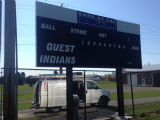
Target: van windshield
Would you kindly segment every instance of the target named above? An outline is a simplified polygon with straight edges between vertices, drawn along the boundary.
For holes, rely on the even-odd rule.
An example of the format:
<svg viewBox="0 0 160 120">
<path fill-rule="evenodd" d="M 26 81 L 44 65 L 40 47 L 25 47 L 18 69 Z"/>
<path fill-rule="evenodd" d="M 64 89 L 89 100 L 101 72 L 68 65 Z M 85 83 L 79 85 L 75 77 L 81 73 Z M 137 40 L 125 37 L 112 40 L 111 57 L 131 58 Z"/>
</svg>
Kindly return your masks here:
<svg viewBox="0 0 160 120">
<path fill-rule="evenodd" d="M 91 81 L 87 81 L 87 89 L 99 89 L 99 86 L 93 82 Z"/>
</svg>

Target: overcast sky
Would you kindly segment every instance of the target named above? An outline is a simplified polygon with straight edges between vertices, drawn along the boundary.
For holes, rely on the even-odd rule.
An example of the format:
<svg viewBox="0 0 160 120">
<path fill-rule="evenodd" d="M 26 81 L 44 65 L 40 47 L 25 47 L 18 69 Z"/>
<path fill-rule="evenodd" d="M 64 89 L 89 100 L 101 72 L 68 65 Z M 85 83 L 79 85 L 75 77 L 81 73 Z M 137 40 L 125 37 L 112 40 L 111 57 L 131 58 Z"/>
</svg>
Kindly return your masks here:
<svg viewBox="0 0 160 120">
<path fill-rule="evenodd" d="M 160 64 L 160 14 L 159 16 L 160 9 L 159 4 L 160 6 L 160 0 L 78 0 L 39 0 L 39 1 L 60 6 L 62 2 L 63 3 L 63 7 L 81 11 L 98 15 L 102 16 L 130 22 L 140 24 L 141 40 L 142 61 L 142 65 L 144 65 L 148 63 L 153 64 Z M 21 68 L 36 68 L 35 61 L 36 52 L 35 49 L 35 4 L 36 0 L 16 0 L 17 16 L 17 24 L 18 46 L 18 67 Z M 4 10 L 5 4 L 4 0 L 2 2 L 3 9 L 2 18 L 2 27 L 3 25 L 2 34 L 2 44 L 1 67 L 5 66 L 4 65 Z"/>
</svg>

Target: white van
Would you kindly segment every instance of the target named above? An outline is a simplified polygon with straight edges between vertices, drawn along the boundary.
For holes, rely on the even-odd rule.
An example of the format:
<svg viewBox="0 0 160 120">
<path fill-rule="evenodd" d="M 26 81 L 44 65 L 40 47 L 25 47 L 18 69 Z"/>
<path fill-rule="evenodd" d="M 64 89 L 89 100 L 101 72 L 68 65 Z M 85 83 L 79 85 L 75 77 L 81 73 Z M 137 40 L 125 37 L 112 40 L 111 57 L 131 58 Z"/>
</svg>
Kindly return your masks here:
<svg viewBox="0 0 160 120">
<path fill-rule="evenodd" d="M 57 79 L 59 80 L 41 80 L 37 81 L 35 85 L 34 98 L 34 102 L 32 102 L 33 107 L 38 108 L 45 108 L 50 111 L 53 112 L 59 112 L 57 111 L 61 110 L 62 106 L 66 106 L 66 80 L 61 80 Z M 92 80 L 87 80 L 86 78 L 86 103 L 89 104 L 94 104 L 98 103 L 101 106 L 107 106 L 109 101 L 111 100 L 110 98 L 110 94 L 108 90 L 102 88 L 96 83 Z M 78 95 L 82 103 L 84 100 L 84 96 L 85 92 L 83 92 L 84 90 L 84 84 L 83 80 L 73 80 L 73 93 Z"/>
</svg>

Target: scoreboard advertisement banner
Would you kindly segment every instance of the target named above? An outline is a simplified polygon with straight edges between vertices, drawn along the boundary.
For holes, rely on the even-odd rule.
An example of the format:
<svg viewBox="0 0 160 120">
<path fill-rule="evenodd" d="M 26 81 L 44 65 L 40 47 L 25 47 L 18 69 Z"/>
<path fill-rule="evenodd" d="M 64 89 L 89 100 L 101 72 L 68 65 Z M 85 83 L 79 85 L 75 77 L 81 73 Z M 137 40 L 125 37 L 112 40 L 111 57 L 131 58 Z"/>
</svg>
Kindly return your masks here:
<svg viewBox="0 0 160 120">
<path fill-rule="evenodd" d="M 69 9 L 40 2 L 36 2 L 36 63 L 37 67 L 71 67 L 104 68 L 142 68 L 141 57 L 140 29 L 140 26 L 137 24 L 130 23 L 109 18 L 91 14 L 79 11 Z"/>
</svg>

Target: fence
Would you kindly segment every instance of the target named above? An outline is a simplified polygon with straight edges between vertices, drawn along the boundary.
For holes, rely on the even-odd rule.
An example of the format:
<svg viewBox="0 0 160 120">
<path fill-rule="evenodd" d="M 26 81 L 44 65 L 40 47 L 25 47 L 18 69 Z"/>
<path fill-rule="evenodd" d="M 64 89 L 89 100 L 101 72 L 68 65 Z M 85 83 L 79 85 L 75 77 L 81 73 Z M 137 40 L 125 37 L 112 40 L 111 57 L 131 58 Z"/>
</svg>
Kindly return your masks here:
<svg viewBox="0 0 160 120">
<path fill-rule="evenodd" d="M 66 71 L 63 71 L 63 74 L 59 74 L 59 70 L 55 70 L 51 69 L 48 70 L 44 69 L 18 69 L 18 74 L 17 78 L 18 82 L 18 120 L 38 120 L 63 119 L 63 120 L 67 119 L 67 99 L 66 95 L 67 91 Z M 73 93 L 79 96 L 80 100 L 79 109 L 79 115 L 81 120 L 88 120 L 104 118 L 108 117 L 113 118 L 118 116 L 117 88 L 116 75 L 116 71 L 89 71 L 73 70 Z M 123 88 L 124 102 L 125 114 L 128 114 L 136 118 L 142 117 L 154 112 L 160 111 L 160 71 L 149 71 L 145 72 L 122 72 L 123 80 Z M 3 81 L 1 80 L 1 91 L 3 86 Z M 1 92 L 1 97 L 6 93 Z M 4 105 L 0 107 L 2 111 L 3 109 Z M 3 75 L 1 75 L 1 79 L 3 80 Z M 1 105 L 4 103 L 1 100 Z M 109 102 L 109 97 L 111 99 Z"/>
</svg>

